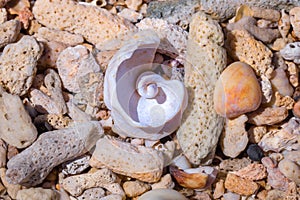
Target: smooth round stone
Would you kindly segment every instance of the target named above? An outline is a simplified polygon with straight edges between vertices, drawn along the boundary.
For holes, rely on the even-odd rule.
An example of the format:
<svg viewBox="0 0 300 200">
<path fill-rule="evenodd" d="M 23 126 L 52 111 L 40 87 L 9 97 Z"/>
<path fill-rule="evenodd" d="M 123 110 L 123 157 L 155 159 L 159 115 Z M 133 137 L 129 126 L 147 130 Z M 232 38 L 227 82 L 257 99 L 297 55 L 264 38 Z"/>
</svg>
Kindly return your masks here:
<svg viewBox="0 0 300 200">
<path fill-rule="evenodd" d="M 279 162 L 278 167 L 280 171 L 284 174 L 284 176 L 293 181 L 298 185 L 300 185 L 300 166 L 298 165 L 294 162 L 288 159 L 285 158 Z"/>
<path fill-rule="evenodd" d="M 214 107 L 217 113 L 222 116 L 228 118 L 234 118 L 242 114 L 256 110 L 260 106 L 262 98 L 262 93 L 259 82 L 257 79 L 255 74 L 251 67 L 248 64 L 240 62 L 234 62 L 225 69 L 220 76 L 216 84 L 214 92 Z"/>
<path fill-rule="evenodd" d="M 140 200 L 188 200 L 182 194 L 174 190 L 170 189 L 156 189 L 149 191 L 145 193 L 137 199 Z"/>
<path fill-rule="evenodd" d="M 262 149 L 256 144 L 250 144 L 247 150 L 247 154 L 251 160 L 256 161 L 260 161 L 264 156 Z"/>
</svg>

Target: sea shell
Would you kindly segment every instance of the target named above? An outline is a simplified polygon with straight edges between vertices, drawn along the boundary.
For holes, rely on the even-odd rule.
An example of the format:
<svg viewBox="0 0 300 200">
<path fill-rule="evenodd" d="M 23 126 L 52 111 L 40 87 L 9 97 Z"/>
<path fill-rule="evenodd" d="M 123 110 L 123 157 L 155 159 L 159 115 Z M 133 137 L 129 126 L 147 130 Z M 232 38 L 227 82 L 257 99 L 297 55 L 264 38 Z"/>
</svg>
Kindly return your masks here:
<svg viewBox="0 0 300 200">
<path fill-rule="evenodd" d="M 125 137 L 142 138 L 152 140 L 157 140 L 170 134 L 176 130 L 180 124 L 181 120 L 182 114 L 187 105 L 187 93 L 183 83 L 177 80 L 168 80 L 163 77 L 163 71 L 161 65 L 153 63 L 154 57 L 160 42 L 159 38 L 154 31 L 147 30 L 141 31 L 134 35 L 113 57 L 108 65 L 104 82 L 104 101 L 106 105 L 111 111 L 111 115 L 114 121 L 114 125 L 113 130 L 121 136 Z"/>
</svg>

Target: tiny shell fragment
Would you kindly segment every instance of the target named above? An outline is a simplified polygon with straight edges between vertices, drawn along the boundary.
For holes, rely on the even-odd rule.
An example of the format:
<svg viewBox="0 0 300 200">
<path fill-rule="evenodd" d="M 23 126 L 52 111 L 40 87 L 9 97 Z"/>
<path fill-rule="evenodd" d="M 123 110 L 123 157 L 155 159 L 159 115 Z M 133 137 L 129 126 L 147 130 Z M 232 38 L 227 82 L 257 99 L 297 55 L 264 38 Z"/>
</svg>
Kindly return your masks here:
<svg viewBox="0 0 300 200">
<path fill-rule="evenodd" d="M 102 138 L 98 140 L 96 148 L 90 161 L 90 165 L 97 168 L 107 167 L 113 171 L 120 174 L 135 178 L 142 181 L 149 182 L 157 182 L 160 178 L 162 174 L 162 170 L 164 165 L 164 158 L 162 152 L 149 148 L 142 146 L 137 146 L 117 140 L 117 139 Z"/>
</svg>

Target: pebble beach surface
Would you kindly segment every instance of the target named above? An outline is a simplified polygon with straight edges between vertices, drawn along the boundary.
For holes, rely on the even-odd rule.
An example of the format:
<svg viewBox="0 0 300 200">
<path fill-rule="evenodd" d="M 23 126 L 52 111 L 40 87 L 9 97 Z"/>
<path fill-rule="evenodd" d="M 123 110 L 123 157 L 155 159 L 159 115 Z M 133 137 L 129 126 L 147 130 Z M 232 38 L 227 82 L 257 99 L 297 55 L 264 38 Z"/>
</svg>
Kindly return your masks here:
<svg viewBox="0 0 300 200">
<path fill-rule="evenodd" d="M 211 200 L 298 200 L 300 196 L 300 89 L 299 81 L 300 61 L 300 1 L 274 0 L 258 1 L 250 0 L 84 0 L 0 0 L 0 199 L 7 200 Z"/>
</svg>

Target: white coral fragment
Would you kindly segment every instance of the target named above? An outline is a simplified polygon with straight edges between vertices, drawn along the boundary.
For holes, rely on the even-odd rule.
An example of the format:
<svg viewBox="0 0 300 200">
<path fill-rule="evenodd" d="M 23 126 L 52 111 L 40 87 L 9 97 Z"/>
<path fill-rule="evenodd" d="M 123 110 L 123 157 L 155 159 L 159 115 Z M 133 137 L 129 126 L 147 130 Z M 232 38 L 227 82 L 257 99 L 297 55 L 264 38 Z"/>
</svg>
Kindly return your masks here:
<svg viewBox="0 0 300 200">
<path fill-rule="evenodd" d="M 114 56 L 109 63 L 106 73 L 104 84 L 104 101 L 106 105 L 111 111 L 111 115 L 114 121 L 114 131 L 124 137 L 142 138 L 152 140 L 157 140 L 170 134 L 176 130 L 180 124 L 182 114 L 187 104 L 187 97 L 186 90 L 183 83 L 177 80 L 166 80 L 159 72 L 162 66 L 153 63 L 154 57 L 160 42 L 159 37 L 152 31 L 141 31 L 132 37 Z"/>
</svg>

